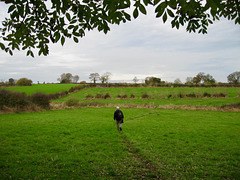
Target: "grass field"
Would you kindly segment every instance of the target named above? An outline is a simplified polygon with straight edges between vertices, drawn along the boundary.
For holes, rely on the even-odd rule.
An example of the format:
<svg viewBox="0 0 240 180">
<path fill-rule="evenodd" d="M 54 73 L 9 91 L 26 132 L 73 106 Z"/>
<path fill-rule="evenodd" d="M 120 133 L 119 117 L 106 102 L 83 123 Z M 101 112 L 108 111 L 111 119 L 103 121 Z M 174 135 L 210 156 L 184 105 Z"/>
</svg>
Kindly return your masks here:
<svg viewBox="0 0 240 180">
<path fill-rule="evenodd" d="M 123 109 L 125 117 L 122 133 L 118 133 L 113 118 L 114 108 L 84 108 L 79 109 L 50 111 L 30 113 L 14 114 L 4 114 L 0 115 L 0 140 L 1 144 L 0 151 L 0 179 L 136 179 L 151 178 L 174 179 L 239 179 L 240 175 L 240 113 L 232 112 L 193 111 L 175 110 L 145 109 L 128 108 Z"/>
<path fill-rule="evenodd" d="M 35 93 L 40 92 L 47 94 L 59 93 L 60 92 L 64 90 L 64 91 L 68 91 L 71 87 L 77 86 L 77 84 L 34 84 L 31 86 L 20 86 L 4 87 L 4 89 L 6 89 L 19 92 L 23 92 L 27 94 L 27 95 L 31 95 Z"/>
<path fill-rule="evenodd" d="M 239 94 L 240 92 L 240 88 L 178 88 L 168 88 L 145 87 L 141 88 L 88 88 L 71 94 L 65 97 L 57 99 L 52 102 L 65 102 L 70 99 L 76 99 L 82 102 L 98 102 L 104 104 L 119 104 L 117 105 L 126 104 L 150 104 L 154 106 L 165 105 L 185 105 L 198 106 L 196 105 L 203 106 L 221 106 L 227 104 L 232 104 L 240 102 Z M 217 93 L 223 93 L 227 94 L 225 98 L 185 98 L 179 99 L 181 98 L 164 98 L 168 94 L 172 94 L 172 95 L 180 93 L 184 94 L 191 93 L 199 94 L 203 94 L 205 92 L 212 94 Z M 98 94 L 105 94 L 109 93 L 111 97 L 110 99 L 86 99 L 86 96 L 90 94 L 95 97 Z M 133 93 L 135 96 L 134 100 L 130 98 L 122 99 L 117 98 L 118 95 L 123 95 L 126 94 L 129 98 Z M 141 95 L 145 93 L 151 95 L 151 98 L 147 99 L 141 99 Z"/>
</svg>

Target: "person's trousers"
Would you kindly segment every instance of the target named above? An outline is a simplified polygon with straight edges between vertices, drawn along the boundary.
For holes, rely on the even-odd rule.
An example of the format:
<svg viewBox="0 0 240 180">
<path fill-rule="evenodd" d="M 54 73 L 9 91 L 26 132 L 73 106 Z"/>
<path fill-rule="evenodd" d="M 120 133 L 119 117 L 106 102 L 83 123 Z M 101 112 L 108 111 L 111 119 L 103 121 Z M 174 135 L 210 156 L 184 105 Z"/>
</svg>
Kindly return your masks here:
<svg viewBox="0 0 240 180">
<path fill-rule="evenodd" d="M 122 120 L 118 120 L 120 121 L 116 120 L 117 128 L 119 131 L 122 127 Z"/>
</svg>

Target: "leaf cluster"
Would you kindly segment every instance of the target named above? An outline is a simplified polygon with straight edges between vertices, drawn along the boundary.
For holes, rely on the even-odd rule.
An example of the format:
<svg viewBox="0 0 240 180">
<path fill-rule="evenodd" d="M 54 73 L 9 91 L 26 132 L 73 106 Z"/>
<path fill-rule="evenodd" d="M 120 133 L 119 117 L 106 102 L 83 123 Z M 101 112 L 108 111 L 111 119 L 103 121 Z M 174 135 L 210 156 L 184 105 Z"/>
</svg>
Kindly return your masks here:
<svg viewBox="0 0 240 180">
<path fill-rule="evenodd" d="M 240 24 L 240 4 L 238 0 L 219 0 L 221 1 L 209 0 L 205 1 L 199 0 L 190 0 L 186 1 L 182 0 L 102 0 L 53 0 L 49 1 L 35 0 L 6 0 L 2 1 L 9 5 L 8 12 L 10 16 L 3 21 L 0 30 L 0 48 L 13 56 L 13 50 L 26 50 L 26 55 L 34 57 L 33 49 L 38 49 L 38 55 L 49 55 L 49 44 L 60 42 L 63 46 L 68 38 L 73 39 L 77 44 L 80 38 L 85 37 L 85 32 L 95 29 L 102 31 L 106 34 L 110 29 L 110 24 L 117 24 L 124 23 L 131 20 L 131 16 L 128 12 L 128 8 L 134 8 L 132 15 L 135 18 L 139 17 L 140 12 L 145 15 L 148 13 L 146 7 L 149 5 L 154 6 L 157 19 L 161 17 L 164 23 L 169 19 L 171 19 L 172 28 L 180 29 L 180 26 L 186 26 L 186 30 L 189 32 L 207 33 L 207 27 L 215 20 L 219 20 L 220 16 L 231 20 L 235 20 L 235 24 Z"/>
</svg>

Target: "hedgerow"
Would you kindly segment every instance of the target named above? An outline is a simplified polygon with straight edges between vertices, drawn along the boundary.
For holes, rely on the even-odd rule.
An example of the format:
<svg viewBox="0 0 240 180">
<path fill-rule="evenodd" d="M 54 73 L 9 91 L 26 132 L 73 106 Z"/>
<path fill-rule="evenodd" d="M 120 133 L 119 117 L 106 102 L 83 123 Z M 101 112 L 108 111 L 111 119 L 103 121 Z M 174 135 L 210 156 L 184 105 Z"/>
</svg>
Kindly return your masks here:
<svg viewBox="0 0 240 180">
<path fill-rule="evenodd" d="M 26 94 L 24 93 L 16 92 L 3 89 L 0 89 L 0 108 L 2 111 L 3 107 L 16 108 L 19 110 L 35 105 L 42 108 L 47 109 L 49 109 L 50 104 L 49 97 L 49 96 L 42 93 L 36 93 L 30 96 L 26 96 Z"/>
</svg>

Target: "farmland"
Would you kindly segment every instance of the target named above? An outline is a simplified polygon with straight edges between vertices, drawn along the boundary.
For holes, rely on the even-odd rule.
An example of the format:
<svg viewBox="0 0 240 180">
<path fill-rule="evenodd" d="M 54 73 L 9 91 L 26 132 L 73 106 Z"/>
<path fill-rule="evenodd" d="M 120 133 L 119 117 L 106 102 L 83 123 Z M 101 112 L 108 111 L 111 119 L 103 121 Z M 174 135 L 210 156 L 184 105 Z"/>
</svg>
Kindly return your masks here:
<svg viewBox="0 0 240 180">
<path fill-rule="evenodd" d="M 31 86 L 17 86 L 7 87 L 3 88 L 6 89 L 19 92 L 23 92 L 27 94 L 28 95 L 35 94 L 33 93 L 41 92 L 47 94 L 57 93 L 62 91 L 66 91 L 70 89 L 72 87 L 76 86 L 76 84 L 34 84 Z"/>
<path fill-rule="evenodd" d="M 148 87 L 146 88 L 87 88 L 70 94 L 62 98 L 52 101 L 53 104 L 64 104 L 70 99 L 77 99 L 79 103 L 90 103 L 94 102 L 101 103 L 101 106 L 54 110 L 48 111 L 11 114 L 0 114 L 0 140 L 1 144 L 0 151 L 0 179 L 148 179 L 153 178 L 160 179 L 238 179 L 240 175 L 240 156 L 239 152 L 240 146 L 240 113 L 228 111 L 224 112 L 208 110 L 204 111 L 161 109 L 157 105 L 167 106 L 172 104 L 178 106 L 182 105 L 201 106 L 221 106 L 227 104 L 239 103 L 239 88 L 160 88 Z M 119 133 L 113 120 L 113 114 L 116 105 L 121 105 L 125 117 L 123 125 L 123 131 Z M 227 96 L 221 98 L 213 97 L 200 97 L 205 92 L 210 94 L 223 93 Z M 132 108 L 123 106 L 128 104 L 145 105 L 150 105 L 154 108 Z M 180 98 L 176 96 L 180 92 L 185 95 L 189 93 L 199 94 L 194 98 L 185 97 Z M 110 98 L 94 98 L 98 94 L 105 94 L 109 92 Z M 141 97 L 144 93 L 152 95 L 145 99 Z M 127 98 L 119 98 L 119 95 L 127 94 Z M 87 95 L 93 95 L 90 99 L 86 98 Z M 168 99 L 169 94 L 173 95 Z M 129 97 L 134 94 L 134 98 Z"/>
<path fill-rule="evenodd" d="M 240 88 L 162 88 L 150 87 L 134 88 L 128 87 L 130 88 L 88 88 L 71 94 L 63 98 L 55 100 L 52 102 L 61 103 L 65 102 L 70 99 L 75 99 L 81 102 L 96 102 L 107 105 L 108 104 L 126 105 L 127 104 L 142 104 L 156 106 L 177 105 L 177 106 L 181 105 L 200 106 L 222 106 L 228 104 L 240 103 L 239 93 L 240 95 Z M 218 93 L 222 93 L 226 95 L 226 97 L 222 98 L 211 97 L 211 98 L 200 96 L 205 93 L 214 94 Z M 95 98 L 97 94 L 98 95 L 104 95 L 108 93 L 111 98 Z M 185 97 L 189 93 L 197 94 L 195 98 Z M 148 98 L 144 98 L 140 97 L 144 94 L 148 94 Z M 177 96 L 182 93 L 183 97 L 181 99 Z M 119 98 L 119 96 L 126 95 L 126 98 Z M 85 98 L 90 94 L 93 98 Z M 131 95 L 134 95 L 134 98 L 131 98 Z M 170 99 L 168 97 L 171 95 Z"/>
</svg>

